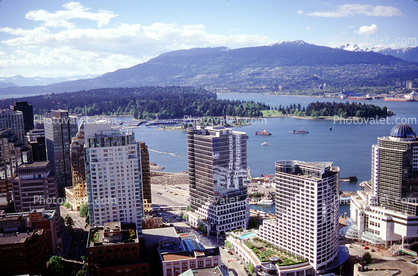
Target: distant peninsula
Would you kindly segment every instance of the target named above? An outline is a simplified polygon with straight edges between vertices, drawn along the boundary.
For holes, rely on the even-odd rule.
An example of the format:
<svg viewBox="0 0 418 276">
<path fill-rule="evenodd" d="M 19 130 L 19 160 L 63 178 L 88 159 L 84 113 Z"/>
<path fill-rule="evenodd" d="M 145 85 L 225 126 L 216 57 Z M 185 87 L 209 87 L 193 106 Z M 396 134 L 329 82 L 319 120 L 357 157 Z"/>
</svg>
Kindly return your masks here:
<svg viewBox="0 0 418 276">
<path fill-rule="evenodd" d="M 18 98 L 4 99 L 1 105 L 6 106 L 12 105 L 14 101 L 26 101 L 34 106 L 34 114 L 43 115 L 53 109 L 61 109 L 68 110 L 70 114 L 93 116 L 98 115 L 111 116 L 126 115 L 130 115 L 137 119 L 164 119 L 189 117 L 218 116 L 259 117 L 263 116 L 261 110 L 270 110 L 270 106 L 264 103 L 257 103 L 253 101 L 244 101 L 217 99 L 216 93 L 210 92 L 202 88 L 194 87 L 168 86 L 170 87 L 148 86 L 144 87 L 122 88 L 105 88 L 62 93 L 55 93 L 44 95 L 30 96 Z"/>
<path fill-rule="evenodd" d="M 361 118 L 382 118 L 394 115 L 394 112 L 388 110 L 386 106 L 382 108 L 376 105 L 354 102 L 348 102 L 344 103 L 338 102 L 314 102 L 309 104 L 306 108 L 301 106 L 300 104 L 293 104 L 285 107 L 281 105 L 270 110 L 262 110 L 263 117 L 291 117 L 303 119 L 328 119 L 332 120 L 337 117 L 342 120 L 346 119 Z"/>
</svg>

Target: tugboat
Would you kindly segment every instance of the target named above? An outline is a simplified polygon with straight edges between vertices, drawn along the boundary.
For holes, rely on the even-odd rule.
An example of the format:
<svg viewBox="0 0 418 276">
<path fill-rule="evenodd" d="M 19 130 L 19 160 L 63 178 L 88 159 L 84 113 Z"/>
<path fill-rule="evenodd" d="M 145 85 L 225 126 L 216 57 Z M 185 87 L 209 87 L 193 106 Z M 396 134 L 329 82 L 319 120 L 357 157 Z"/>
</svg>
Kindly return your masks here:
<svg viewBox="0 0 418 276">
<path fill-rule="evenodd" d="M 259 131 L 254 133 L 256 135 L 270 136 L 271 134 L 271 133 L 266 131 L 266 129 L 263 129 L 263 131 Z"/>
</svg>

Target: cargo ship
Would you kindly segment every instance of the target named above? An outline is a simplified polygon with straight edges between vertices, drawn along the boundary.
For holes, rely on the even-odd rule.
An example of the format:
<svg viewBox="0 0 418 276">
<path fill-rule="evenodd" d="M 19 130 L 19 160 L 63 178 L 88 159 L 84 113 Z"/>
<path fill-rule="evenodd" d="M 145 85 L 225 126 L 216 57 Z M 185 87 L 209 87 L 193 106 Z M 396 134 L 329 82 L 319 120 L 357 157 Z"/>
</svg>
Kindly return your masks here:
<svg viewBox="0 0 418 276">
<path fill-rule="evenodd" d="M 364 96 L 350 96 L 352 95 L 348 96 L 348 98 L 346 99 L 353 100 L 370 100 L 374 99 L 369 95 L 371 94 L 367 94 L 364 98 Z"/>
<path fill-rule="evenodd" d="M 260 135 L 267 136 L 271 135 L 271 133 L 266 131 L 266 129 L 263 129 L 263 131 L 259 131 L 254 133 L 256 135 Z"/>
<path fill-rule="evenodd" d="M 384 100 L 387 101 L 407 102 L 417 101 L 416 100 L 415 98 L 417 94 L 416 92 L 412 92 L 409 94 L 403 96 L 405 97 L 385 97 Z"/>
</svg>

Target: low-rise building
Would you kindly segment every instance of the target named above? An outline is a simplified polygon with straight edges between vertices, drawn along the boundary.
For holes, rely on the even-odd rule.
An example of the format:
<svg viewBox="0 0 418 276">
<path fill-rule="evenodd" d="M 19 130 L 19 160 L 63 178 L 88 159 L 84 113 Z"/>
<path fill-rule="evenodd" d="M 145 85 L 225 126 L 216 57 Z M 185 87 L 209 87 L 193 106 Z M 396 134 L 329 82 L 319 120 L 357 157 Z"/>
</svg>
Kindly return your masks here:
<svg viewBox="0 0 418 276">
<path fill-rule="evenodd" d="M 25 232 L 12 232 L 0 233 L 0 273 L 3 275 L 20 275 L 24 274 L 37 275 L 45 275 L 46 269 L 45 246 L 44 232 L 41 228 L 40 230 L 28 230 Z"/>
<path fill-rule="evenodd" d="M 113 275 L 117 274 L 130 275 L 136 275 L 145 276 L 149 275 L 149 266 L 147 258 L 145 254 L 141 254 L 142 249 L 140 246 L 140 242 L 136 231 L 135 224 L 121 224 L 121 222 L 112 222 L 110 223 L 105 223 L 103 227 L 91 228 L 89 235 L 89 240 L 87 244 L 87 255 L 89 266 L 89 274 L 98 276 L 103 275 Z"/>
<path fill-rule="evenodd" d="M 145 229 L 149 229 L 160 228 L 163 224 L 163 222 L 162 217 L 147 215 L 143 217 L 142 224 L 142 228 Z"/>
<path fill-rule="evenodd" d="M 394 260 L 390 261 L 386 261 L 380 262 L 364 265 L 358 263 L 354 264 L 353 276 L 376 276 L 399 275 L 416 275 L 418 271 L 418 266 L 414 263 L 402 260 Z"/>
<path fill-rule="evenodd" d="M 158 251 L 159 251 L 164 276 L 176 276 L 190 269 L 213 267 L 217 266 L 221 264 L 221 257 L 219 247 L 207 248 L 200 244 L 196 237 L 193 235 L 182 234 L 178 240 L 173 240 L 168 242 L 165 240 L 161 240 Z"/>
<path fill-rule="evenodd" d="M 216 267 L 205 268 L 197 269 L 190 269 L 179 275 L 182 276 L 196 276 L 194 275 L 203 276 L 227 276 L 229 275 L 227 271 L 222 269 L 218 266 L 214 266 Z"/>
<path fill-rule="evenodd" d="M 58 226 L 57 223 L 59 223 L 59 219 L 60 218 L 56 219 L 57 214 L 55 210 L 35 209 L 29 212 L 11 213 L 0 213 L 0 233 L 14 233 L 19 232 L 23 233 L 33 229 L 41 229 L 44 231 L 45 247 L 46 256 L 56 254 L 58 246 L 57 232 L 56 230 Z"/>
</svg>

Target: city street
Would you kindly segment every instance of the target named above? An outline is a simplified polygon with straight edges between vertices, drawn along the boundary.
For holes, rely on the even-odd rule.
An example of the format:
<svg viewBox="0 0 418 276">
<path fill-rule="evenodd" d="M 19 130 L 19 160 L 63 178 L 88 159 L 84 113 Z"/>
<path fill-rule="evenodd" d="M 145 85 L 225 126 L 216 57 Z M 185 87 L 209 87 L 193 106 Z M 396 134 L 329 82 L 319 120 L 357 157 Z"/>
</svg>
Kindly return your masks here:
<svg viewBox="0 0 418 276">
<path fill-rule="evenodd" d="M 89 225 L 85 223 L 85 218 L 81 218 L 78 211 L 72 211 L 62 206 L 60 206 L 61 217 L 65 218 L 67 214 L 73 219 L 74 223 L 72 230 L 63 230 L 68 232 L 63 241 L 63 246 L 61 254 L 65 263 L 65 267 L 66 271 L 72 271 L 65 275 L 75 275 L 81 267 L 80 262 L 82 262 L 82 256 L 86 256 L 86 247 L 88 235 L 90 229 Z"/>
</svg>

